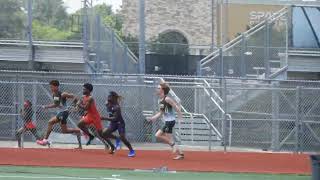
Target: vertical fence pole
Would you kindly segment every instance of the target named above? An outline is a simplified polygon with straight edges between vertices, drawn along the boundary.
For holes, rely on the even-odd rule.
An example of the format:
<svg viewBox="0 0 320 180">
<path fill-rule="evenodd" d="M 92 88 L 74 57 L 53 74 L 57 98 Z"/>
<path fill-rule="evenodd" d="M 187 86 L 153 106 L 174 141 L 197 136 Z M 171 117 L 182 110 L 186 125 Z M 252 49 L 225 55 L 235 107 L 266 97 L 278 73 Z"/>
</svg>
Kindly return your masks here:
<svg viewBox="0 0 320 180">
<path fill-rule="evenodd" d="M 33 117 L 32 118 L 36 124 L 37 125 L 38 125 L 37 120 L 37 113 L 36 113 L 38 108 L 36 107 L 38 107 L 37 102 L 37 94 L 38 96 L 37 89 L 37 84 L 35 83 L 33 83 L 32 88 L 32 106 L 34 110 L 35 113 L 33 113 Z"/>
<path fill-rule="evenodd" d="M 29 68 L 30 70 L 34 70 L 34 53 L 35 53 L 34 51 L 32 33 L 32 20 L 33 22 L 32 15 L 32 0 L 28 0 L 28 10 L 27 8 L 28 12 L 27 11 L 28 15 L 28 19 L 27 34 L 29 46 Z"/>
<path fill-rule="evenodd" d="M 112 72 L 115 73 L 116 71 L 116 51 L 115 53 L 116 49 L 116 42 L 115 35 L 114 31 L 111 31 L 111 39 L 112 45 L 111 49 L 112 47 L 111 52 L 111 60 Z"/>
<path fill-rule="evenodd" d="M 224 152 L 228 151 L 227 150 L 227 142 L 226 144 L 227 138 L 227 134 L 229 133 L 225 133 L 228 131 L 226 129 L 227 125 L 226 127 L 227 119 L 227 83 L 226 79 L 223 79 L 223 107 L 225 108 L 223 108 L 225 112 L 223 115 L 222 130 L 223 140 Z"/>
<path fill-rule="evenodd" d="M 96 65 L 97 71 L 98 72 L 102 71 L 101 70 L 101 34 L 100 30 L 101 24 L 101 19 L 99 15 L 97 15 L 96 18 L 96 59 L 97 67 Z"/>
<path fill-rule="evenodd" d="M 279 104 L 279 100 L 280 90 L 276 89 L 277 87 L 278 89 L 278 84 L 274 83 L 272 85 L 273 88 L 272 93 L 272 138 L 271 147 L 273 151 L 279 151 L 280 142 L 279 141 Z"/>
<path fill-rule="evenodd" d="M 156 133 L 157 129 L 157 124 L 159 123 L 152 123 L 152 143 L 155 143 L 156 141 L 156 137 L 153 135 Z M 157 98 L 158 97 L 153 97 L 153 115 L 156 111 L 157 112 L 158 103 Z M 153 80 L 153 87 L 157 87 L 157 82 L 155 78 Z M 159 122 L 158 120 L 157 122 Z"/>
<path fill-rule="evenodd" d="M 298 154 L 300 151 L 300 129 L 301 113 L 301 108 L 300 110 L 301 104 L 301 88 L 299 85 L 296 89 L 296 112 L 295 129 L 295 141 L 296 139 L 295 146 L 295 150 Z"/>
<path fill-rule="evenodd" d="M 209 146 L 208 144 L 209 148 L 208 146 L 209 150 L 210 152 L 212 149 L 212 134 L 213 136 L 212 132 L 213 130 L 210 124 L 209 125 Z"/>
<path fill-rule="evenodd" d="M 264 58 L 265 74 L 265 78 L 268 79 L 269 79 L 270 73 L 270 56 L 269 58 L 270 54 L 269 52 L 270 50 L 270 28 L 268 20 L 266 20 L 265 23 L 265 27 L 264 44 Z"/>
<path fill-rule="evenodd" d="M 21 86 L 18 89 L 18 99 L 16 100 L 19 100 L 15 103 L 17 103 L 17 109 L 18 115 L 20 111 L 23 107 L 22 102 L 24 102 L 24 84 L 20 84 L 19 86 Z M 24 134 L 26 133 L 22 132 L 21 137 L 21 148 L 25 147 L 24 146 Z M 21 125 L 22 123 L 23 125 L 23 121 L 25 121 L 21 118 L 17 118 L 18 122 L 17 124 L 16 122 L 16 126 L 19 125 L 19 121 Z M 19 128 L 18 126 L 15 130 Z M 15 131 L 12 132 L 15 133 Z M 19 115 L 18 117 L 20 117 Z"/>
<path fill-rule="evenodd" d="M 84 0 L 83 3 L 83 31 L 82 35 L 83 47 L 83 57 L 85 61 L 88 61 L 88 51 L 89 47 L 88 38 L 88 11 L 87 13 L 88 9 L 88 0 Z"/>
<path fill-rule="evenodd" d="M 128 47 L 125 43 L 123 46 L 124 46 L 123 58 L 124 66 L 124 72 L 122 73 L 131 73 L 129 72 L 128 71 L 128 66 L 129 62 L 128 55 Z"/>
<path fill-rule="evenodd" d="M 145 74 L 145 0 L 139 0 L 139 73 L 141 74 Z"/>
</svg>

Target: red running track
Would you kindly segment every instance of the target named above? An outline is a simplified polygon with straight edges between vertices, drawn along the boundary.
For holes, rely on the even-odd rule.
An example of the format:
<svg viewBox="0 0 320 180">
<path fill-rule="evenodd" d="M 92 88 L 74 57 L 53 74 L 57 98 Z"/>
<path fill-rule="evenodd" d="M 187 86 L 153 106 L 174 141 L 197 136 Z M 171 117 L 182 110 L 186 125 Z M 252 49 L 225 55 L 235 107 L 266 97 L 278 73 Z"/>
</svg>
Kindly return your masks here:
<svg viewBox="0 0 320 180">
<path fill-rule="evenodd" d="M 264 153 L 230 152 L 226 153 L 222 152 L 185 152 L 186 157 L 184 160 L 176 161 L 172 160 L 172 154 L 168 151 L 137 151 L 137 156 L 133 158 L 127 158 L 127 151 L 119 151 L 113 155 L 109 155 L 105 150 L 82 150 L 60 149 L 22 149 L 0 148 L 0 165 L 29 166 L 60 167 L 96 168 L 121 169 L 148 169 L 157 168 L 163 166 L 167 166 L 170 170 L 183 171 L 206 172 L 246 173 L 282 174 L 296 174 L 311 175 L 311 169 L 308 155 L 302 154 L 270 153 Z"/>
</svg>

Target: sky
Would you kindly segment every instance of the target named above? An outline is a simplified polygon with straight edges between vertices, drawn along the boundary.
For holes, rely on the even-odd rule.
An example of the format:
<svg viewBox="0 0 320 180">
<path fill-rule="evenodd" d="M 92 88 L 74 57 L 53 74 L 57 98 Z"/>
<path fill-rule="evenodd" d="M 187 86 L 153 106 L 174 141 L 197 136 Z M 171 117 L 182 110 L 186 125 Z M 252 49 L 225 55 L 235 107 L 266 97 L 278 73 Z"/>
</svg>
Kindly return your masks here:
<svg viewBox="0 0 320 180">
<path fill-rule="evenodd" d="M 64 0 L 65 4 L 67 8 L 67 12 L 70 13 L 72 13 L 76 11 L 82 7 L 82 1 L 84 0 Z M 122 0 L 92 0 L 94 5 L 96 4 L 100 4 L 105 3 L 113 6 L 113 10 L 115 11 L 115 10 L 119 9 L 122 3 Z"/>
</svg>

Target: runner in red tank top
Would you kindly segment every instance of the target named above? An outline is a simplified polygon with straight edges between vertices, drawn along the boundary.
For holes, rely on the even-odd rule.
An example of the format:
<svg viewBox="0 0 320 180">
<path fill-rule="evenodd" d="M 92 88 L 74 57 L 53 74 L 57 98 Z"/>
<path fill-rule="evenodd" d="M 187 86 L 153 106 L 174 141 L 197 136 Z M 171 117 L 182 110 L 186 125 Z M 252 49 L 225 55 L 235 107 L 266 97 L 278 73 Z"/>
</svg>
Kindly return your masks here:
<svg viewBox="0 0 320 180">
<path fill-rule="evenodd" d="M 97 130 L 102 130 L 102 124 L 100 115 L 96 107 L 96 105 L 92 97 L 93 96 L 88 95 L 84 95 L 86 96 L 83 96 L 83 104 L 90 104 L 87 110 L 86 114 L 83 118 L 86 124 L 88 125 L 93 124 Z M 91 103 L 89 102 L 92 101 Z"/>
<path fill-rule="evenodd" d="M 97 109 L 96 104 L 92 96 L 91 95 L 92 90 L 93 92 L 93 88 L 92 84 L 87 83 L 83 85 L 83 95 L 82 101 L 78 101 L 77 105 L 79 106 L 77 107 L 84 109 L 86 112 L 78 124 L 78 127 L 86 134 L 90 136 L 90 138 L 87 144 L 88 146 L 90 143 L 92 139 L 93 141 L 94 137 L 89 131 L 87 126 L 94 125 L 98 135 L 98 138 L 102 140 L 103 143 L 107 142 L 110 146 L 110 154 L 114 154 L 115 148 L 111 141 L 107 138 L 103 137 L 102 132 L 103 127 L 100 115 Z"/>
</svg>

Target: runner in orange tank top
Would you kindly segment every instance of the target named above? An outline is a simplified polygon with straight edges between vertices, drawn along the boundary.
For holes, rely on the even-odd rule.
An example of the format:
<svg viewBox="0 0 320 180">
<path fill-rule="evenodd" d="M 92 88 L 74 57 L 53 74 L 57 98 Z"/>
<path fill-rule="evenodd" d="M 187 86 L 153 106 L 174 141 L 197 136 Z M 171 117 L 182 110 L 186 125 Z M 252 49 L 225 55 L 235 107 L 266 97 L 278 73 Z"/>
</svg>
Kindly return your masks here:
<svg viewBox="0 0 320 180">
<path fill-rule="evenodd" d="M 101 119 L 101 117 L 97 109 L 96 104 L 93 100 L 92 96 L 88 95 L 84 95 L 86 96 L 83 96 L 83 104 L 89 104 L 90 101 L 93 101 L 90 104 L 90 105 L 87 110 L 86 115 L 83 117 L 86 124 L 88 125 L 93 124 L 97 130 L 101 130 L 103 129 Z"/>
<path fill-rule="evenodd" d="M 82 100 L 78 101 L 77 106 L 82 109 L 86 111 L 85 115 L 83 116 L 78 124 L 78 126 L 85 134 L 89 135 L 89 140 L 87 144 L 88 146 L 90 143 L 94 138 L 94 136 L 89 132 L 88 127 L 89 126 L 93 124 L 97 132 L 98 136 L 98 137 L 103 143 L 107 142 L 110 146 L 110 154 L 114 154 L 115 148 L 111 141 L 107 138 L 103 137 L 102 132 L 103 127 L 100 115 L 97 109 L 96 104 L 92 96 L 91 95 L 92 90 L 93 92 L 93 88 L 92 84 L 87 83 L 83 85 L 83 96 Z"/>
</svg>

